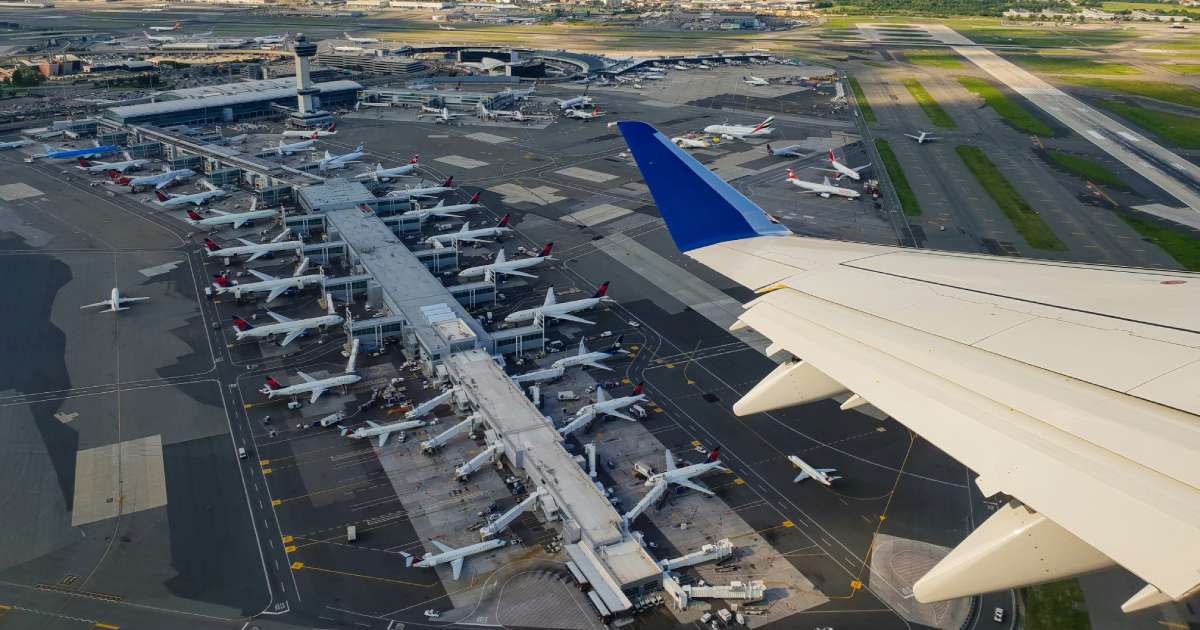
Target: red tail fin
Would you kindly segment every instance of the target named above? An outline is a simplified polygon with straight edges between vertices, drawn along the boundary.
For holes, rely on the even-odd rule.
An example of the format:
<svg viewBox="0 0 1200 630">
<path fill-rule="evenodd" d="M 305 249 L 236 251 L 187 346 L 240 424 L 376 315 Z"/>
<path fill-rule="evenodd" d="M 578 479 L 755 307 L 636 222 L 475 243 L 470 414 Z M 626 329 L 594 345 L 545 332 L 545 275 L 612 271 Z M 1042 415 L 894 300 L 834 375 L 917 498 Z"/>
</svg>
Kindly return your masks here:
<svg viewBox="0 0 1200 630">
<path fill-rule="evenodd" d="M 712 463 L 720 460 L 720 447 L 718 446 L 711 450 L 707 457 L 707 462 Z"/>
<path fill-rule="evenodd" d="M 544 246 L 539 255 L 539 257 L 545 257 L 549 256 L 552 250 L 554 243 L 550 242 Z"/>
<path fill-rule="evenodd" d="M 787 168 L 787 175 L 786 179 L 791 180 L 796 179 L 796 176 L 791 168 Z"/>
<path fill-rule="evenodd" d="M 88 161 L 81 157 L 79 159 L 78 157 L 78 162 L 79 166 L 83 167 L 87 167 L 91 164 Z"/>
<path fill-rule="evenodd" d="M 111 170 L 106 171 L 106 174 L 110 179 L 115 181 L 120 175 L 118 171 L 109 169 Z"/>
<path fill-rule="evenodd" d="M 277 380 L 272 377 L 268 376 L 265 380 L 266 386 L 271 390 L 277 390 L 282 388 L 282 386 Z"/>
<path fill-rule="evenodd" d="M 221 249 L 213 240 L 205 238 L 204 242 L 205 246 L 210 251 L 217 251 Z"/>
<path fill-rule="evenodd" d="M 637 386 L 633 389 L 632 395 L 636 396 L 642 394 L 643 388 L 644 386 L 644 382 L 639 382 Z"/>
<path fill-rule="evenodd" d="M 769 156 L 774 154 L 774 152 L 772 148 L 769 143 L 767 144 L 766 145 L 766 150 Z"/>
<path fill-rule="evenodd" d="M 249 330 L 253 328 L 248 322 L 239 316 L 235 315 L 232 317 L 232 321 L 235 328 L 241 331 L 245 331 Z"/>
<path fill-rule="evenodd" d="M 160 191 L 156 189 L 155 193 L 160 202 L 165 202 L 169 200 L 169 197 L 168 197 Z M 122 181 L 121 184 L 128 183 L 123 181 Z"/>
<path fill-rule="evenodd" d="M 834 153 L 832 149 L 828 149 L 828 160 L 829 158 L 831 164 L 836 161 L 836 158 Z"/>
<path fill-rule="evenodd" d="M 310 139 L 315 140 L 319 139 L 319 135 L 317 131 L 313 131 L 312 136 L 311 134 Z"/>
<path fill-rule="evenodd" d="M 410 160 L 409 164 L 418 164 L 420 158 L 419 154 L 415 154 Z"/>
<path fill-rule="evenodd" d="M 226 288 L 230 286 L 230 284 L 227 277 L 221 274 L 216 274 L 213 276 L 214 280 L 214 284 L 215 284 L 223 288 Z"/>
<path fill-rule="evenodd" d="M 506 214 L 498 222 L 496 227 L 500 228 L 507 227 L 510 219 L 510 215 Z"/>
<path fill-rule="evenodd" d="M 441 185 L 444 187 L 450 188 L 454 187 L 453 180 L 453 176 L 451 176 Z"/>
<path fill-rule="evenodd" d="M 332 132 L 336 132 L 336 130 L 337 122 L 333 122 L 335 123 L 331 124 L 327 131 Z"/>
<path fill-rule="evenodd" d="M 189 209 L 185 212 L 190 220 L 197 221 L 202 220 L 202 217 L 194 211 Z"/>
<path fill-rule="evenodd" d="M 480 198 L 480 193 L 477 192 L 470 198 L 469 203 L 478 203 Z"/>
<path fill-rule="evenodd" d="M 598 298 L 605 297 L 607 291 L 609 287 L 610 281 L 606 281 L 600 285 L 598 289 L 595 293 L 593 297 Z"/>
</svg>

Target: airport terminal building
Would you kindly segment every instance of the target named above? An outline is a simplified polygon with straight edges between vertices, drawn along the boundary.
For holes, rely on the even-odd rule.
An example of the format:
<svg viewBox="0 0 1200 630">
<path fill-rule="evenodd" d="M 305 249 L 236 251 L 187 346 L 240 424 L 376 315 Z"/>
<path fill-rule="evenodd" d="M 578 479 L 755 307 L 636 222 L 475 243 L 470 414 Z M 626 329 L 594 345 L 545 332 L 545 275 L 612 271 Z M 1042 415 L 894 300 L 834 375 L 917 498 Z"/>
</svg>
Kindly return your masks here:
<svg viewBox="0 0 1200 630">
<path fill-rule="evenodd" d="M 294 78 L 281 78 L 175 90 L 156 95 L 156 102 L 108 108 L 101 114 L 104 118 L 120 124 L 147 124 L 161 126 L 210 124 L 259 118 L 279 114 L 276 106 L 294 108 L 296 101 L 296 83 Z M 320 94 L 314 96 L 314 103 L 325 109 L 352 107 L 357 100 L 361 85 L 348 79 L 313 84 Z"/>
</svg>

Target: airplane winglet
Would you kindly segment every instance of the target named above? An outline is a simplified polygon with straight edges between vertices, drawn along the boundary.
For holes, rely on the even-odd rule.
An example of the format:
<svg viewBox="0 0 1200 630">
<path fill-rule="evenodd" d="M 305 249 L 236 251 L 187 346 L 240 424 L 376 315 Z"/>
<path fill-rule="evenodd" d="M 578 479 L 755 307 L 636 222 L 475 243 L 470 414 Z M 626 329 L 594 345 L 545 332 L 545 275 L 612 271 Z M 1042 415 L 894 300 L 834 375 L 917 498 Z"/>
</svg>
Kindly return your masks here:
<svg viewBox="0 0 1200 630">
<path fill-rule="evenodd" d="M 718 243 L 760 236 L 792 234 L 786 227 L 772 222 L 763 210 L 679 148 L 665 136 L 646 123 L 638 121 L 622 121 L 617 125 L 624 137 L 676 245 L 683 252 Z"/>
</svg>

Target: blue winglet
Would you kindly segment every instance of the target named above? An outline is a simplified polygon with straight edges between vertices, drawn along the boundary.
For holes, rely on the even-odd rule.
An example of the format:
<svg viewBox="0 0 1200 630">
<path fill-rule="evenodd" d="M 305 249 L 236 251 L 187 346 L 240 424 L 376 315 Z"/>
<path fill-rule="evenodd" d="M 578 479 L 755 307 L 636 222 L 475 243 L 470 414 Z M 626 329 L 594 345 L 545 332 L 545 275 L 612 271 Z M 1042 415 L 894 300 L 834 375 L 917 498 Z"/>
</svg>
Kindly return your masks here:
<svg viewBox="0 0 1200 630">
<path fill-rule="evenodd" d="M 784 226 L 773 222 L 763 210 L 678 147 L 668 138 L 648 124 L 640 121 L 622 121 L 618 126 L 657 205 L 671 235 L 679 249 L 684 252 L 722 242 L 760 236 L 791 235 L 791 231 Z"/>
</svg>

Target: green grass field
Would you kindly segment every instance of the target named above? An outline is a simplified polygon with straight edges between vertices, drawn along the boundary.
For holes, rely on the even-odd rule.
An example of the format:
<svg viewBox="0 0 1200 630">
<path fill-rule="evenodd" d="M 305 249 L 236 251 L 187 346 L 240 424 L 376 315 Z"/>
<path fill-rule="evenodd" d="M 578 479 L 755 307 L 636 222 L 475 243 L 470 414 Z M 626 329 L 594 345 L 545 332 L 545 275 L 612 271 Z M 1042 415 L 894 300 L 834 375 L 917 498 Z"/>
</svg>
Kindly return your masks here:
<svg viewBox="0 0 1200 630">
<path fill-rule="evenodd" d="M 1084 597 L 1077 580 L 1073 579 L 1022 589 L 1021 593 L 1026 607 L 1025 630 L 1090 630 L 1091 626 L 1084 604 Z"/>
<path fill-rule="evenodd" d="M 1170 143 L 1186 149 L 1200 149 L 1200 117 L 1187 116 L 1154 110 L 1111 100 L 1097 100 L 1097 105 L 1126 119 L 1148 132 Z"/>
<path fill-rule="evenodd" d="M 1059 151 L 1048 150 L 1043 153 L 1053 164 L 1071 173 L 1079 176 L 1093 183 L 1107 186 L 1111 188 L 1122 190 L 1129 190 L 1129 186 L 1114 173 L 1102 164 L 1087 158 Z"/>
<path fill-rule="evenodd" d="M 1018 54 L 1014 55 L 1005 55 L 1005 58 L 1032 71 L 1050 74 L 1083 75 L 1133 75 L 1143 73 L 1139 68 L 1124 64 L 1100 62 L 1087 58 L 1075 56 L 1059 55 L 1050 56 L 1031 54 Z"/>
<path fill-rule="evenodd" d="M 1104 2 L 1102 5 L 1103 10 L 1113 12 L 1125 10 L 1141 10 L 1153 13 L 1169 11 L 1182 11 L 1191 16 L 1200 17 L 1200 9 L 1194 8 L 1184 7 L 1178 4 L 1170 4 L 1150 2 Z"/>
<path fill-rule="evenodd" d="M 1190 234 L 1169 228 L 1151 219 L 1127 212 L 1117 212 L 1121 219 L 1145 239 L 1157 245 L 1178 262 L 1186 269 L 1193 271 L 1200 271 L 1200 239 Z"/>
<path fill-rule="evenodd" d="M 970 77 L 958 77 L 958 81 L 965 89 L 979 96 L 1009 124 L 1021 131 L 1032 134 L 1044 136 L 1050 136 L 1054 135 L 1053 129 L 1001 92 L 989 81 Z"/>
<path fill-rule="evenodd" d="M 1083 77 L 1067 77 L 1062 80 L 1068 83 L 1100 90 L 1148 98 L 1190 107 L 1200 108 L 1200 90 L 1186 85 L 1162 82 L 1106 79 Z"/>
<path fill-rule="evenodd" d="M 884 139 L 876 139 L 875 143 L 889 178 L 895 189 L 905 215 L 914 217 L 922 215 L 922 210 L 916 197 L 902 169 L 898 159 L 891 148 L 889 142 Z"/>
<path fill-rule="evenodd" d="M 910 78 L 902 80 L 903 84 L 920 106 L 933 125 L 942 128 L 956 128 L 957 126 L 954 121 L 920 83 L 915 79 Z"/>
<path fill-rule="evenodd" d="M 1027 28 L 967 27 L 958 29 L 961 34 L 980 44 L 1014 44 L 1032 47 L 1059 47 L 1066 45 L 1104 46 L 1123 42 L 1138 36 L 1134 33 L 1114 29 L 1096 30 L 1078 30 L 1067 28 L 1049 29 Z"/>
<path fill-rule="evenodd" d="M 1041 250 L 1054 251 L 1066 251 L 1067 247 L 1053 232 L 1049 225 L 1042 219 L 1038 212 L 1029 205 L 1019 193 L 988 158 L 980 148 L 969 145 L 956 146 L 956 152 L 984 189 L 1000 208 L 1016 229 L 1031 247 Z"/>
<path fill-rule="evenodd" d="M 909 63 L 920 66 L 944 69 L 957 69 L 963 67 L 963 59 L 958 55 L 952 52 L 934 49 L 916 49 L 903 51 L 904 56 Z"/>
<path fill-rule="evenodd" d="M 1170 64 L 1160 64 L 1159 68 L 1175 74 L 1185 75 L 1200 74 L 1200 64 L 1194 63 L 1174 63 Z"/>
<path fill-rule="evenodd" d="M 849 82 L 853 93 L 864 120 L 869 123 L 877 122 L 877 118 L 868 101 L 859 83 L 855 77 L 849 77 Z"/>
</svg>

